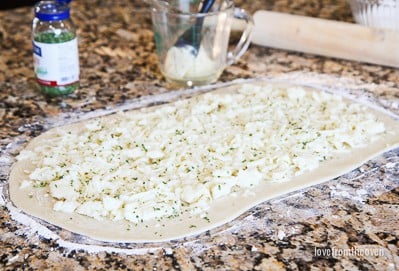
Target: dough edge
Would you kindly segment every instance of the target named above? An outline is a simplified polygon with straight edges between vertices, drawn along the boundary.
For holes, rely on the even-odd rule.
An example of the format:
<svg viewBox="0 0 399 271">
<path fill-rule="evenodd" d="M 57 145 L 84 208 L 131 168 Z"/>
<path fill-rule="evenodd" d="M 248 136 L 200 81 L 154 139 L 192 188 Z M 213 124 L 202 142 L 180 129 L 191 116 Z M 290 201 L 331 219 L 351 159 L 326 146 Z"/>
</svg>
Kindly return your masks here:
<svg viewBox="0 0 399 271">
<path fill-rule="evenodd" d="M 399 147 L 399 122 L 379 111 L 370 108 L 371 112 L 384 122 L 387 132 L 380 139 L 365 147 L 355 149 L 351 152 L 340 155 L 335 159 L 322 163 L 320 167 L 313 171 L 303 174 L 283 183 L 263 182 L 252 190 L 255 194 L 251 196 L 240 193 L 236 196 L 217 199 L 211 205 L 206 219 L 198 217 L 191 218 L 186 214 L 173 219 L 167 219 L 157 222 L 133 225 L 127 221 L 113 221 L 105 220 L 99 221 L 92 218 L 74 213 L 70 214 L 53 211 L 51 200 L 43 194 L 43 190 L 34 188 L 20 189 L 20 182 L 26 178 L 25 169 L 31 170 L 35 167 L 25 161 L 18 161 L 12 166 L 9 181 L 9 192 L 12 203 L 19 209 L 28 214 L 72 232 L 80 234 L 96 240 L 108 242 L 160 242 L 178 239 L 202 233 L 231 221 L 246 211 L 264 201 L 292 192 L 331 180 L 348 172 L 355 169 L 367 161 L 387 151 Z M 51 139 L 58 129 L 62 129 L 64 133 L 70 130 L 78 129 L 84 125 L 88 120 L 50 129 L 29 142 L 25 149 L 28 150 Z M 211 92 L 223 92 L 234 93 L 240 84 L 215 90 Z M 248 83 L 257 85 L 261 84 L 281 87 L 298 86 L 286 84 L 263 82 L 261 83 Z M 323 91 L 316 88 L 301 86 L 307 91 Z M 119 118 L 121 115 L 113 114 L 99 118 Z M 153 106 L 144 110 L 154 110 L 157 106 Z M 34 193 L 32 198 L 27 197 L 29 193 Z M 126 112 L 134 114 L 137 110 Z M 349 104 L 355 102 L 349 100 Z"/>
</svg>

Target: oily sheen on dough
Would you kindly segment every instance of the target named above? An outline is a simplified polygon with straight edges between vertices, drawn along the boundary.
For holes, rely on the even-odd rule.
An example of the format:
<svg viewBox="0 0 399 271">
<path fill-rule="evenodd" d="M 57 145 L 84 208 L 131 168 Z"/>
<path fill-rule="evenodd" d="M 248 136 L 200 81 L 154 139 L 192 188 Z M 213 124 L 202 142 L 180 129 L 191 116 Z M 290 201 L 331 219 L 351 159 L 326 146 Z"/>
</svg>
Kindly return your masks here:
<svg viewBox="0 0 399 271">
<path fill-rule="evenodd" d="M 11 171 L 9 181 L 9 190 L 12 203 L 17 207 L 28 214 L 75 233 L 81 234 L 97 240 L 113 242 L 153 242 L 171 240 L 197 234 L 218 226 L 230 221 L 252 207 L 268 199 L 330 180 L 354 169 L 379 154 L 399 146 L 399 122 L 383 113 L 370 108 L 371 112 L 377 116 L 385 125 L 387 132 L 376 141 L 366 147 L 358 148 L 349 153 L 344 153 L 331 160 L 321 163 L 317 169 L 295 177 L 289 181 L 280 183 L 272 182 L 261 182 L 251 194 L 237 192 L 234 197 L 230 196 L 219 198 L 212 202 L 209 210 L 206 219 L 188 214 L 183 214 L 175 218 L 164 220 L 160 222 L 154 221 L 134 225 L 126 220 L 112 221 L 104 219 L 100 221 L 93 218 L 75 213 L 66 213 L 53 210 L 54 199 L 48 195 L 48 190 L 30 187 L 20 188 L 21 182 L 28 177 L 27 173 L 35 169 L 35 165 L 28 160 L 19 161 L 14 164 Z M 32 150 L 37 146 L 45 144 L 53 138 L 59 128 L 54 128 L 35 138 L 26 146 L 25 150 Z M 85 129 L 85 121 L 61 127 L 63 133 Z M 234 94 L 236 87 L 234 85 L 225 89 L 216 90 Z M 112 123 L 112 118 L 118 118 L 118 115 L 103 116 Z M 148 109 L 155 110 L 156 106 Z M 310 91 L 320 91 L 318 90 L 306 90 Z"/>
</svg>

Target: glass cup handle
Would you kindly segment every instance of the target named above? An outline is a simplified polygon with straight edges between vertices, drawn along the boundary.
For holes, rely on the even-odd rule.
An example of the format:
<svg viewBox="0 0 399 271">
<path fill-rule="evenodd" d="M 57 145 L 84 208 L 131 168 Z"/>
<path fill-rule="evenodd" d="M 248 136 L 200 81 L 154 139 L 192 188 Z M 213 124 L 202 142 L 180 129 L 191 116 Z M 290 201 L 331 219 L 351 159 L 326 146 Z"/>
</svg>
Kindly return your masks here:
<svg viewBox="0 0 399 271">
<path fill-rule="evenodd" d="M 233 51 L 228 52 L 227 57 L 226 65 L 230 65 L 237 61 L 246 51 L 249 47 L 253 30 L 254 24 L 252 17 L 244 10 L 239 8 L 235 8 L 234 11 L 234 19 L 237 20 L 244 20 L 246 25 L 244 30 L 238 43 L 236 46 Z"/>
</svg>

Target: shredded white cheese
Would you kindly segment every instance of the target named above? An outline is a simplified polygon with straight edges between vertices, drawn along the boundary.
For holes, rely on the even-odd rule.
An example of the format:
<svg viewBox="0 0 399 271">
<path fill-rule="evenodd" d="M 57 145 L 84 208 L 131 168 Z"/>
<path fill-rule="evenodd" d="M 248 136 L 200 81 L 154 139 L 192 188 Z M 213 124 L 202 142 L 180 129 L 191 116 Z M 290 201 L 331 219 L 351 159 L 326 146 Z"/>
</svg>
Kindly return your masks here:
<svg viewBox="0 0 399 271">
<path fill-rule="evenodd" d="M 246 193 L 263 181 L 284 182 L 295 176 L 317 168 L 320 162 L 330 159 L 337 153 L 350 151 L 356 147 L 363 146 L 376 139 L 386 129 L 365 106 L 345 102 L 339 97 L 321 92 L 307 91 L 300 87 L 280 88 L 271 85 L 263 86 L 248 84 L 242 86 L 237 93 L 211 93 L 150 109 L 125 113 L 116 121 L 110 121 L 106 118 L 89 121 L 82 132 L 66 132 L 59 128 L 57 137 L 32 151 L 22 152 L 17 159 L 29 159 L 37 166 L 29 175 L 29 180 L 21 181 L 21 189 L 31 185 L 48 191 L 55 201 L 54 211 L 75 212 L 98 219 L 127 220 L 137 223 L 177 216 L 186 212 L 203 215 L 213 200 L 242 191 Z"/>
</svg>

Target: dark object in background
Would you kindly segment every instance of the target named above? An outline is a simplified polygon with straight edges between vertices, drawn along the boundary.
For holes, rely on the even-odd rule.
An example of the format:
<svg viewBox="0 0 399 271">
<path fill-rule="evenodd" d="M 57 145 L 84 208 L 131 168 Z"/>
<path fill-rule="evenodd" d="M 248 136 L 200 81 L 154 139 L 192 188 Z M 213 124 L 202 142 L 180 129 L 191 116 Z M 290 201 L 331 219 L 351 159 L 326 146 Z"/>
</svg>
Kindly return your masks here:
<svg viewBox="0 0 399 271">
<path fill-rule="evenodd" d="M 15 8 L 25 6 L 32 6 L 36 4 L 40 0 L 0 0 L 0 10 L 3 10 Z"/>
</svg>

